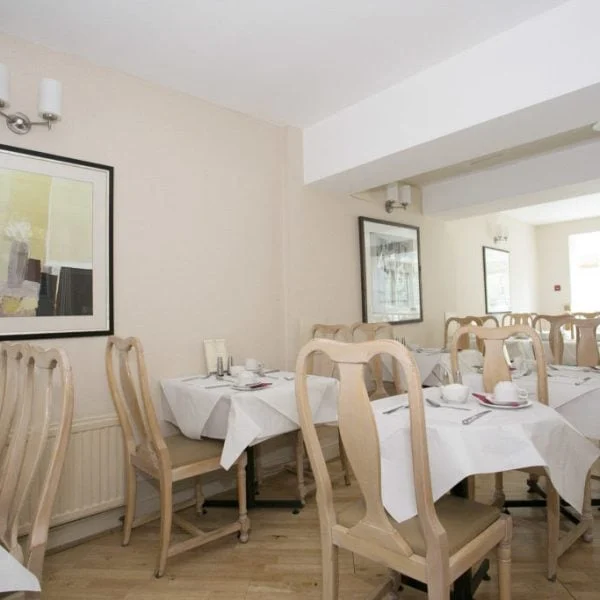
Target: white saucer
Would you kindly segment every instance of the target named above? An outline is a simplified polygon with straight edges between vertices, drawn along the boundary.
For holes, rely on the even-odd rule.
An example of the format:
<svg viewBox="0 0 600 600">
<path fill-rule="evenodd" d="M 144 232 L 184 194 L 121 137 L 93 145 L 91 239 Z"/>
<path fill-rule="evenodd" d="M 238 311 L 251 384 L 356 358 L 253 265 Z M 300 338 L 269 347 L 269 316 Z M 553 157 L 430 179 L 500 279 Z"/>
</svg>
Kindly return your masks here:
<svg viewBox="0 0 600 600">
<path fill-rule="evenodd" d="M 488 403 L 483 401 L 476 397 L 477 402 L 481 405 L 489 408 L 496 409 L 518 410 L 532 406 L 533 402 L 529 399 L 520 404 L 516 406 L 499 404 Z"/>
</svg>

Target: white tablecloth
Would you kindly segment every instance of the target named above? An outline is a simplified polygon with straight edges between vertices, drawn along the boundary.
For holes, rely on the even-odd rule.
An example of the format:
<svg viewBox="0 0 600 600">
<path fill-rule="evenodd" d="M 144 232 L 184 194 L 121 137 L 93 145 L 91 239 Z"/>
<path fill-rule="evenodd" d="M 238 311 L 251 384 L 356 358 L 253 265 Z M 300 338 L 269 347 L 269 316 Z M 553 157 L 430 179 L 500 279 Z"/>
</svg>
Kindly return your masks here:
<svg viewBox="0 0 600 600">
<path fill-rule="evenodd" d="M 169 379 L 161 381 L 164 399 L 163 408 L 163 417 L 177 426 L 185 436 L 196 439 L 207 437 L 225 440 L 221 461 L 222 466 L 228 469 L 247 447 L 278 435 L 298 429 L 299 419 L 297 411 L 293 373 L 279 372 L 262 379 L 272 384 L 269 388 L 250 391 L 236 391 L 232 387 L 206 388 L 220 383 L 213 378 L 185 380 L 189 378 Z M 314 423 L 337 422 L 337 403 L 338 383 L 337 379 L 315 376 L 308 376 L 308 391 Z"/>
<path fill-rule="evenodd" d="M 531 339 L 522 339 L 514 338 L 506 341 L 506 346 L 510 359 L 513 360 L 519 356 L 526 360 L 533 360 L 534 358 Z M 576 341 L 569 339 L 564 340 L 563 359 L 563 364 L 573 366 L 577 364 L 576 355 Z M 549 363 L 553 362 L 553 357 L 550 348 L 548 340 L 542 340 L 543 347 L 546 360 Z"/>
<path fill-rule="evenodd" d="M 22 591 L 40 591 L 40 585 L 38 580 L 35 575 L 22 565 L 0 545 L 0 593 Z"/>
<path fill-rule="evenodd" d="M 576 509 L 582 511 L 584 484 L 590 467 L 600 455 L 600 451 L 554 410 L 536 402 L 529 408 L 514 410 L 496 409 L 469 425 L 462 425 L 462 419 L 485 408 L 473 401 L 467 405 L 473 409 L 472 413 L 446 408 L 425 407 L 429 456 L 433 494 L 435 501 L 468 475 L 492 473 L 533 466 L 544 466 L 560 495 Z M 403 409 L 387 415 L 381 412 L 405 399 L 404 395 L 373 401 L 372 406 L 380 439 L 382 478 L 382 495 L 385 508 L 396 521 L 403 521 L 416 515 L 410 443 L 409 410 Z M 437 396 L 438 390 L 426 388 L 424 395 Z"/>
<path fill-rule="evenodd" d="M 549 405 L 555 409 L 585 436 L 595 439 L 600 439 L 600 372 L 594 372 L 589 369 L 565 366 L 556 366 L 548 369 L 548 381 Z M 537 379 L 535 372 L 522 376 L 517 372 L 513 372 L 512 377 L 514 382 L 528 391 L 530 398 L 536 399 L 537 389 Z M 462 373 L 463 383 L 471 388 L 471 391 L 482 392 L 483 388 L 482 374 Z"/>
<path fill-rule="evenodd" d="M 441 349 L 433 348 L 420 348 L 415 350 L 411 350 L 411 354 L 417 364 L 421 378 L 421 384 L 428 386 L 436 386 L 441 385 L 444 380 L 444 375 L 451 372 L 451 368 L 450 353 Z M 459 361 L 459 367 L 462 373 L 472 371 L 474 366 L 483 364 L 483 358 L 481 353 L 477 349 L 461 350 L 458 355 Z M 384 380 L 389 381 L 393 380 L 391 364 L 391 357 L 384 357 Z"/>
</svg>

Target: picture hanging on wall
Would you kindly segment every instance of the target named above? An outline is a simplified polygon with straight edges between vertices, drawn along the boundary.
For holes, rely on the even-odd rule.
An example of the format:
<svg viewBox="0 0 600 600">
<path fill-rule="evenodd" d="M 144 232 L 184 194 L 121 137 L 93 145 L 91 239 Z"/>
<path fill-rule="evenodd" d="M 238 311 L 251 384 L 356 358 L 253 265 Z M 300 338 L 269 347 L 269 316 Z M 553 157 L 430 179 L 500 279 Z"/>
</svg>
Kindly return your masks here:
<svg viewBox="0 0 600 600">
<path fill-rule="evenodd" d="M 105 335 L 113 334 L 112 238 L 113 167 L 8 146 L 0 145 L 0 340 Z"/>
<path fill-rule="evenodd" d="M 484 246 L 483 251 L 484 282 L 485 296 L 485 309 L 486 313 L 503 313 L 511 311 L 510 287 L 510 255 L 508 251 Z"/>
<path fill-rule="evenodd" d="M 394 324 L 419 322 L 423 320 L 421 285 L 421 275 L 419 237 L 419 228 L 391 222 L 359 217 L 360 252 L 362 285 L 362 304 L 363 322 L 368 323 L 386 322 Z"/>
</svg>

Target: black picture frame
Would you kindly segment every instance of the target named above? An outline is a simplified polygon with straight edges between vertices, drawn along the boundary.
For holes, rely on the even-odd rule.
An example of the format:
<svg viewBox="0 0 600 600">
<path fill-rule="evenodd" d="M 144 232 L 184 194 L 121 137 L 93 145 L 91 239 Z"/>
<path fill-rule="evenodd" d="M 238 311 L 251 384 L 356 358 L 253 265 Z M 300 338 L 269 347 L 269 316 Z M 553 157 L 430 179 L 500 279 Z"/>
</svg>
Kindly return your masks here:
<svg viewBox="0 0 600 600">
<path fill-rule="evenodd" d="M 498 314 L 511 312 L 510 281 L 510 251 L 487 246 L 483 246 L 482 249 L 485 299 L 485 310 L 486 314 Z"/>
<path fill-rule="evenodd" d="M 359 225 L 362 307 L 362 318 L 364 323 L 389 323 L 393 325 L 423 322 L 422 287 L 420 249 L 420 232 L 418 227 L 388 221 L 359 217 Z"/>
<path fill-rule="evenodd" d="M 114 170 L 111 166 L 0 144 L 0 182 L 8 191 L 0 208 L 0 340 L 38 339 L 112 335 L 114 331 L 113 254 L 113 224 Z"/>
</svg>

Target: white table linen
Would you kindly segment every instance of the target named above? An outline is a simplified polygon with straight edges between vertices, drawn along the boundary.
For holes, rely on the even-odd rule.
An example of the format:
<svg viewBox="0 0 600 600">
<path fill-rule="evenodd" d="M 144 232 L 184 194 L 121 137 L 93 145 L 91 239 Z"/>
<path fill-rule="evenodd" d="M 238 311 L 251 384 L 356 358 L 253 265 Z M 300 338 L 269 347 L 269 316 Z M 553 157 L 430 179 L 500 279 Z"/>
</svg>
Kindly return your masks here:
<svg viewBox="0 0 600 600">
<path fill-rule="evenodd" d="M 473 409 L 472 413 L 446 408 L 425 407 L 430 468 L 434 500 L 438 499 L 455 485 L 470 475 L 499 472 L 533 466 L 544 466 L 559 494 L 577 510 L 582 511 L 584 486 L 589 468 L 600 455 L 600 451 L 554 410 L 537 402 L 528 408 L 516 410 L 496 409 L 469 425 L 462 425 L 462 419 L 485 408 L 473 401 L 466 405 Z M 382 497 L 385 508 L 394 519 L 400 522 L 417 515 L 411 457 L 409 411 L 405 408 L 386 415 L 382 411 L 397 404 L 407 397 L 403 395 L 376 400 L 372 404 L 381 447 Z M 424 397 L 437 397 L 437 389 L 424 389 Z"/>
<path fill-rule="evenodd" d="M 207 379 L 200 378 L 191 380 L 187 378 L 169 379 L 161 381 L 163 393 L 163 417 L 177 426 L 185 436 L 195 439 L 207 437 L 225 440 L 221 461 L 223 467 L 228 470 L 246 448 L 270 438 L 299 428 L 299 420 L 296 403 L 293 373 L 277 372 L 261 379 L 272 384 L 268 388 L 249 391 L 238 391 L 230 387 L 210 388 L 218 384 L 214 377 Z M 338 383 L 336 379 L 310 375 L 308 379 L 308 392 L 314 423 L 337 422 L 337 403 Z"/>
<path fill-rule="evenodd" d="M 587 368 L 583 368 L 564 366 L 554 366 L 548 369 L 548 384 L 549 406 L 556 410 L 587 438 L 600 439 L 600 371 L 595 372 Z M 518 371 L 511 374 L 513 381 L 528 392 L 530 399 L 537 399 L 537 377 L 534 371 L 526 375 L 521 375 Z M 482 375 L 471 373 L 462 373 L 463 383 L 471 388 L 475 392 L 483 392 L 483 382 Z"/>
<path fill-rule="evenodd" d="M 534 360 L 532 343 L 530 339 L 526 338 L 521 339 L 517 338 L 511 338 L 506 341 L 506 347 L 511 361 L 518 357 L 528 360 Z M 577 364 L 576 355 L 576 340 L 565 339 L 563 349 L 563 364 L 574 366 Z M 544 351 L 545 358 L 548 363 L 552 363 L 554 359 L 551 352 L 548 339 L 543 339 L 542 344 Z"/>
<path fill-rule="evenodd" d="M 41 588 L 37 577 L 15 559 L 5 548 L 0 545 L 0 593 L 8 592 L 27 591 L 39 592 Z"/>
</svg>

